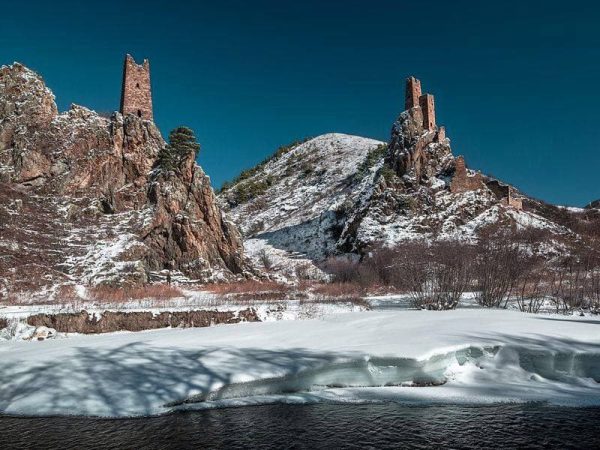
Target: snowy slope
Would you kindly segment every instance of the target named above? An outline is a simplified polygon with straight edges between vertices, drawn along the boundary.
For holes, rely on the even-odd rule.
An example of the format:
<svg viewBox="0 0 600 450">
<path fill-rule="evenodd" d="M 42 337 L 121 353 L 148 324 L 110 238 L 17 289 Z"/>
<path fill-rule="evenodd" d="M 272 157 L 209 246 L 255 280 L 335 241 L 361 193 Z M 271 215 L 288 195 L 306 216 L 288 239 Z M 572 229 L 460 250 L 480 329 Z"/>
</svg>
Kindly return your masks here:
<svg viewBox="0 0 600 450">
<path fill-rule="evenodd" d="M 454 163 L 448 144 L 432 143 L 426 148 L 432 160 L 429 177 L 418 182 L 407 175 L 401 178 L 382 174 L 386 171 L 385 160 L 389 155 L 384 143 L 370 139 L 340 134 L 326 134 L 310 140 L 256 168 L 251 176 L 229 187 L 219 194 L 219 202 L 245 234 L 245 252 L 259 268 L 266 258 L 275 271 L 290 277 L 300 270 L 318 278 L 320 272 L 313 264 L 333 255 L 349 252 L 361 253 L 370 247 L 380 245 L 393 246 L 405 240 L 428 239 L 458 239 L 473 242 L 482 228 L 492 224 L 500 224 L 518 229 L 540 229 L 557 236 L 568 236 L 574 233 L 529 209 L 519 210 L 502 205 L 492 191 L 482 185 L 481 189 L 464 192 L 450 192 L 452 176 L 447 167 Z M 239 200 L 240 194 L 257 185 L 261 186 L 250 200 Z M 546 252 L 556 254 L 563 248 L 550 241 Z"/>
<path fill-rule="evenodd" d="M 328 316 L 321 320 L 285 322 L 250 323 L 197 329 L 173 329 L 147 332 L 75 337 L 45 342 L 13 342 L 0 345 L 0 412 L 32 415 L 63 414 L 118 416 L 158 414 L 182 407 L 209 407 L 270 402 L 363 401 L 410 401 L 482 403 L 500 401 L 545 401 L 566 405 L 600 405 L 600 350 L 599 321 L 586 318 L 527 314 L 498 310 L 459 310 L 444 312 L 410 311 L 362 312 Z"/>
<path fill-rule="evenodd" d="M 357 201 L 362 189 L 371 184 L 377 167 L 365 168 L 364 163 L 369 153 L 385 143 L 376 140 L 336 133 L 332 133 L 317 137 L 295 147 L 290 151 L 264 165 L 255 175 L 224 191 L 219 196 L 219 203 L 244 233 L 246 253 L 258 263 L 258 256 L 265 248 L 276 264 L 283 268 L 292 269 L 301 265 L 310 265 L 310 261 L 322 259 L 336 250 L 336 243 L 344 223 L 344 209 L 352 207 Z M 268 179 L 269 185 L 265 192 L 249 201 L 236 204 L 233 199 L 236 187 L 263 181 Z M 363 166 L 365 173 L 357 174 Z"/>
<path fill-rule="evenodd" d="M 333 224 L 332 214 L 342 206 L 345 201 L 356 201 L 355 183 L 353 178 L 358 168 L 367 156 L 368 152 L 383 143 L 375 140 L 342 134 L 333 133 L 320 136 L 299 145 L 280 157 L 269 162 L 250 180 L 271 178 L 271 184 L 264 194 L 247 202 L 233 206 L 228 203 L 229 191 L 224 192 L 219 196 L 223 207 L 228 208 L 231 218 L 240 224 L 246 236 L 252 236 L 269 234 L 273 239 L 282 230 L 298 236 L 316 233 L 326 233 L 328 225 Z M 321 251 L 316 247 L 313 251 L 317 254 Z M 287 240 L 281 236 L 282 242 Z"/>
</svg>

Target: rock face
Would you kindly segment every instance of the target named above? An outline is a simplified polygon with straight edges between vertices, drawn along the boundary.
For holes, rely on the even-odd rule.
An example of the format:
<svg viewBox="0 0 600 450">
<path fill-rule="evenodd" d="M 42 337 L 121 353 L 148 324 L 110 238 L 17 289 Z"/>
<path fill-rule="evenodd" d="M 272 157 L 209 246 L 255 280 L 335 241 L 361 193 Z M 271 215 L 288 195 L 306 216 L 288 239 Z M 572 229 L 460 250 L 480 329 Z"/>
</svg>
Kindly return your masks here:
<svg viewBox="0 0 600 450">
<path fill-rule="evenodd" d="M 170 327 L 206 327 L 218 324 L 227 324 L 243 322 L 256 322 L 260 321 L 254 309 L 249 308 L 235 313 L 231 311 L 212 311 L 198 310 L 174 312 L 162 312 L 156 315 L 149 311 L 141 312 L 103 311 L 100 318 L 85 311 L 77 313 L 39 314 L 27 317 L 27 324 L 37 327 L 48 327 L 59 332 L 88 334 L 121 331 L 138 331 Z"/>
<path fill-rule="evenodd" d="M 19 64 L 0 68 L 0 254 L 0 273 L 9 275 L 0 277 L 0 296 L 13 291 L 47 288 L 65 282 L 87 284 L 110 283 L 145 283 L 162 268 L 181 271 L 183 276 L 204 280 L 230 278 L 244 270 L 241 239 L 234 225 L 226 220 L 217 206 L 209 179 L 191 158 L 181 172 L 164 172 L 156 167 L 158 152 L 165 144 L 159 131 L 153 123 L 135 116 L 115 113 L 109 119 L 74 104 L 69 111 L 59 114 L 52 93 L 37 74 Z"/>
<path fill-rule="evenodd" d="M 422 110 L 419 106 L 403 112 L 393 125 L 389 144 L 389 148 L 386 163 L 396 171 L 397 175 L 413 185 L 427 184 L 432 178 L 449 173 L 453 167 L 454 159 L 450 148 L 449 141 L 444 135 L 442 140 L 438 129 L 430 130 L 424 128 Z"/>
<path fill-rule="evenodd" d="M 519 196 L 513 200 L 503 190 L 493 188 L 497 185 L 508 186 L 467 169 L 463 157 L 454 157 L 444 128 L 435 126 L 435 120 L 423 120 L 423 106 L 414 106 L 402 113 L 393 124 L 388 149 L 379 172 L 348 216 L 345 227 L 338 242 L 338 249 L 364 254 L 371 248 L 382 245 L 389 246 L 408 240 L 460 239 L 470 241 L 477 239 L 480 230 L 490 225 L 497 225 L 512 228 L 536 228 L 562 236 L 569 233 L 565 228 L 537 214 L 535 208 L 525 211 L 520 207 L 522 195 L 510 186 L 510 191 Z"/>
</svg>

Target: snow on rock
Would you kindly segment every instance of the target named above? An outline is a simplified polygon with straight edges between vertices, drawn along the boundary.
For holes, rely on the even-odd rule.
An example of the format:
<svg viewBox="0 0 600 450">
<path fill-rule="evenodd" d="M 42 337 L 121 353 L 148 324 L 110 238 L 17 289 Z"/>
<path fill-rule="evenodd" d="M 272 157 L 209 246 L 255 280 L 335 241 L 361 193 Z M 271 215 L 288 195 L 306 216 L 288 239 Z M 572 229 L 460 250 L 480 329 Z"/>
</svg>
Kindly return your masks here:
<svg viewBox="0 0 600 450">
<path fill-rule="evenodd" d="M 496 193 L 487 188 L 481 175 L 481 185 L 478 189 L 451 192 L 450 188 L 454 167 L 454 158 L 447 139 L 437 142 L 435 133 L 420 129 L 421 122 L 405 112 L 395 121 L 389 145 L 369 139 L 339 134 L 322 135 L 292 148 L 250 171 L 249 175 L 219 193 L 219 202 L 245 234 L 245 252 L 260 270 L 269 264 L 271 277 L 291 280 L 297 271 L 320 279 L 324 275 L 317 267 L 322 260 L 341 253 L 362 253 L 375 246 L 393 246 L 408 240 L 457 239 L 474 243 L 483 228 L 497 224 L 513 229 L 537 229 L 558 237 L 546 241 L 544 253 L 554 256 L 564 250 L 564 236 L 573 237 L 575 233 L 539 214 L 540 208 L 519 210 L 503 205 Z"/>
<path fill-rule="evenodd" d="M 38 298 L 45 301 L 42 295 L 75 284 L 139 284 L 147 282 L 149 273 L 167 268 L 181 272 L 190 278 L 204 280 L 235 279 L 246 270 L 241 240 L 237 229 L 225 219 L 217 205 L 210 181 L 191 155 L 183 161 L 179 171 L 168 171 L 157 168 L 157 157 L 165 142 L 155 124 L 132 115 L 113 114 L 108 119 L 82 106 L 74 105 L 66 112 L 58 113 L 54 96 L 39 75 L 19 63 L 0 67 L 0 222 L 3 226 L 0 237 L 0 273 L 11 275 L 0 277 L 0 296 L 36 293 Z"/>
<path fill-rule="evenodd" d="M 258 255 L 253 250 L 258 247 L 276 260 L 283 273 L 293 272 L 296 266 L 322 259 L 336 250 L 336 241 L 343 224 L 340 220 L 344 209 L 352 207 L 360 193 L 361 182 L 375 174 L 370 167 L 363 167 L 368 154 L 385 143 L 376 140 L 337 133 L 332 133 L 317 137 L 294 147 L 289 151 L 269 161 L 252 176 L 225 190 L 219 196 L 220 204 L 243 232 L 246 238 L 257 239 L 245 242 L 245 250 L 256 260 Z M 247 201 L 238 201 L 239 193 L 262 183 L 267 186 L 261 194 Z M 318 268 L 307 269 L 319 274 Z M 365 173 L 358 173 L 361 167 Z"/>
<path fill-rule="evenodd" d="M 18 319 L 11 320 L 6 328 L 0 329 L 0 341 L 12 341 L 10 340 L 19 341 L 27 340 L 42 341 L 50 339 L 57 337 L 57 333 L 55 329 L 43 326 L 36 327 L 26 324 Z"/>
<path fill-rule="evenodd" d="M 96 336 L 80 336 L 36 344 L 11 342 L 0 345 L 0 412 L 29 415 L 68 414 L 107 416 L 145 415 L 163 413 L 179 408 L 243 405 L 269 402 L 362 401 L 456 402 L 475 403 L 505 401 L 546 401 L 563 405 L 600 405 L 600 339 L 597 329 L 600 321 L 583 318 L 528 314 L 497 310 L 459 310 L 444 312 L 410 311 L 363 312 L 327 316 L 319 320 L 253 323 L 194 329 L 173 329 L 136 333 L 120 333 Z"/>
</svg>

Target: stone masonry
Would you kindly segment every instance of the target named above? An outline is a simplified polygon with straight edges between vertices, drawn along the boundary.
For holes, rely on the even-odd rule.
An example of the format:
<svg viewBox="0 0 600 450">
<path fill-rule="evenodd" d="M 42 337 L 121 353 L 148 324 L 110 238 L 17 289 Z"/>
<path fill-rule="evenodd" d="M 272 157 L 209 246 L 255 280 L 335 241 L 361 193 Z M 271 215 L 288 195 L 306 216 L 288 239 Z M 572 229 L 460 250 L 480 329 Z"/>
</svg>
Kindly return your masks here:
<svg viewBox="0 0 600 450">
<path fill-rule="evenodd" d="M 474 175 L 469 175 L 466 169 L 464 158 L 462 156 L 458 156 L 455 160 L 455 172 L 450 185 L 450 189 L 452 193 L 458 193 L 482 189 L 485 187 L 482 176 L 479 172 Z"/>
<path fill-rule="evenodd" d="M 436 139 L 437 142 L 440 143 L 444 142 L 446 138 L 446 130 L 444 126 L 440 126 L 438 130 L 438 133 Z"/>
<path fill-rule="evenodd" d="M 491 180 L 486 183 L 488 188 L 495 196 L 499 200 L 502 205 L 507 206 L 514 208 L 518 210 L 522 210 L 523 206 L 522 199 L 514 197 L 514 189 L 512 186 L 502 183 L 497 180 Z"/>
<path fill-rule="evenodd" d="M 120 111 L 123 115 L 133 114 L 143 119 L 153 121 L 153 116 L 151 92 L 149 60 L 145 59 L 141 65 L 137 64 L 131 55 L 127 54 L 124 62 L 123 77 Z"/>
<path fill-rule="evenodd" d="M 423 126 L 425 130 L 431 131 L 435 130 L 436 126 L 435 111 L 434 100 L 434 96 L 430 94 L 423 94 L 419 99 L 419 104 L 421 108 L 423 116 Z"/>
<path fill-rule="evenodd" d="M 419 99 L 421 96 L 421 82 L 416 78 L 412 76 L 406 79 L 405 98 L 405 110 L 408 110 L 412 108 L 419 106 Z"/>
<path fill-rule="evenodd" d="M 428 93 L 422 94 L 421 86 L 421 82 L 413 76 L 406 78 L 405 95 L 405 110 L 410 110 L 413 108 L 420 107 L 422 116 L 422 125 L 424 130 L 429 131 L 434 131 L 437 129 L 436 124 L 435 109 L 434 96 Z M 445 130 L 440 129 L 437 142 L 441 142 L 446 139 Z"/>
</svg>

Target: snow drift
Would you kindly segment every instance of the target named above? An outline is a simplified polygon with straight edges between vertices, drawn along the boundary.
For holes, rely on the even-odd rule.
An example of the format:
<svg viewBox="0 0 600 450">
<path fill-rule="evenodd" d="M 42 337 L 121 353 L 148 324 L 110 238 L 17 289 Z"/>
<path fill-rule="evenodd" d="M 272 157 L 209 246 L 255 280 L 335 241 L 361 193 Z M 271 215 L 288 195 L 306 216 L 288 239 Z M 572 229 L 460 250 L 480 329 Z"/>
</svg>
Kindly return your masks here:
<svg viewBox="0 0 600 450">
<path fill-rule="evenodd" d="M 0 345 L 0 412 L 30 415 L 66 414 L 108 416 L 135 416 L 165 413 L 175 408 L 201 408 L 276 402 L 354 402 L 377 401 L 477 403 L 516 401 L 546 401 L 563 405 L 600 405 L 600 319 L 528 315 L 516 312 L 489 310 L 460 310 L 447 312 L 404 311 L 394 312 L 362 312 L 328 316 L 320 320 L 285 322 L 250 323 L 195 329 L 175 329 L 76 337 L 40 342 L 11 342 Z"/>
</svg>

